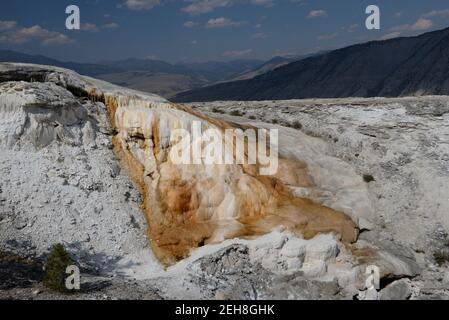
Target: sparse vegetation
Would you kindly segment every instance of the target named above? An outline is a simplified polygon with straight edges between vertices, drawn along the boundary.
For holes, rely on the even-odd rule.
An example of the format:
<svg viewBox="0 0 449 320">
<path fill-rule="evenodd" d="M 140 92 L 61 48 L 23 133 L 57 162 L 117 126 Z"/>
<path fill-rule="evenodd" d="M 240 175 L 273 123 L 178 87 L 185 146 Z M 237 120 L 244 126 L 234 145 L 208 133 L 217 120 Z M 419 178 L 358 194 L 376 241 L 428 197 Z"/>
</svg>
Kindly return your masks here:
<svg viewBox="0 0 449 320">
<path fill-rule="evenodd" d="M 300 130 L 304 127 L 303 126 L 297 119 L 296 121 L 294 121 L 289 125 L 290 127 L 295 129 Z"/>
<path fill-rule="evenodd" d="M 244 114 L 242 111 L 238 110 L 235 110 L 231 111 L 230 115 L 233 116 L 243 116 Z"/>
<path fill-rule="evenodd" d="M 45 273 L 43 283 L 47 288 L 60 292 L 66 292 L 67 290 L 65 286 L 65 272 L 67 267 L 72 264 L 72 260 L 62 244 L 56 244 L 53 248 L 47 260 L 45 267 Z"/>
<path fill-rule="evenodd" d="M 278 119 L 272 119 L 271 122 L 273 124 L 278 124 L 279 123 Z"/>
<path fill-rule="evenodd" d="M 363 176 L 363 180 L 367 183 L 369 183 L 375 181 L 375 179 L 372 175 L 368 174 L 364 174 Z"/>
<path fill-rule="evenodd" d="M 443 244 L 439 246 L 439 250 L 434 251 L 433 256 L 435 261 L 439 266 L 443 266 L 447 264 L 449 267 L 449 237 L 448 239 L 446 234 L 445 236 L 445 240 L 443 240 Z"/>
<path fill-rule="evenodd" d="M 216 107 L 213 107 L 211 111 L 214 113 L 216 113 L 223 114 L 224 112 L 224 111 Z"/>
<path fill-rule="evenodd" d="M 254 120 L 257 118 L 253 115 L 251 115 L 250 114 L 249 119 Z"/>
<path fill-rule="evenodd" d="M 37 260 L 32 258 L 24 258 L 13 253 L 0 250 L 0 290 L 9 290 L 15 288 L 26 288 L 31 287 L 34 283 L 42 281 L 43 272 L 41 263 Z"/>
<path fill-rule="evenodd" d="M 441 249 L 434 252 L 434 259 L 436 263 L 440 266 L 444 266 L 444 265 L 449 263 L 449 250 L 445 249 Z"/>
</svg>

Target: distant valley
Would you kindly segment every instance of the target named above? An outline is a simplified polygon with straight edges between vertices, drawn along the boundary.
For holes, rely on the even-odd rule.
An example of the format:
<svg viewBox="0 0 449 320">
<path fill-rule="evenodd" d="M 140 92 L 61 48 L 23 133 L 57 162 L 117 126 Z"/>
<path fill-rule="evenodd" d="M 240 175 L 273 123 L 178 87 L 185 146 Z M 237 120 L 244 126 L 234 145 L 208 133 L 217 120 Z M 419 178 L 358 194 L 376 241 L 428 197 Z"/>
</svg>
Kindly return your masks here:
<svg viewBox="0 0 449 320">
<path fill-rule="evenodd" d="M 181 92 L 192 90 L 213 84 L 244 79 L 249 79 L 301 58 L 296 56 L 282 57 L 275 57 L 269 61 L 255 60 L 237 60 L 226 62 L 213 61 L 198 63 L 182 63 L 172 64 L 161 60 L 132 58 L 118 61 L 104 61 L 93 63 L 64 62 L 40 55 L 32 55 L 6 50 L 0 50 L 0 62 L 15 62 L 48 65 L 71 69 L 81 74 L 104 80 L 122 86 L 142 91 L 158 94 L 166 98 L 170 98 Z"/>
</svg>

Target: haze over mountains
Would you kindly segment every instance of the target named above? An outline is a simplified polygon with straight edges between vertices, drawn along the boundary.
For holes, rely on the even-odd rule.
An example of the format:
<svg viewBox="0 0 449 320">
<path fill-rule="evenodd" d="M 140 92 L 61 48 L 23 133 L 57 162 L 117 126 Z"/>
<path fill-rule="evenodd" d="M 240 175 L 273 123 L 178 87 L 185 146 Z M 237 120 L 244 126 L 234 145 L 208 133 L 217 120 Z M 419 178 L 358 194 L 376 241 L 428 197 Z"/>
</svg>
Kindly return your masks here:
<svg viewBox="0 0 449 320">
<path fill-rule="evenodd" d="M 158 94 L 168 98 L 179 92 L 193 89 L 219 82 L 233 79 L 243 73 L 250 72 L 265 62 L 258 60 L 237 60 L 226 62 L 211 61 L 202 63 L 183 63 L 171 64 L 165 61 L 149 59 L 127 59 L 119 61 L 101 62 L 102 65 L 120 69 L 120 71 L 99 75 L 98 78 L 123 86 L 139 90 Z"/>
<path fill-rule="evenodd" d="M 220 84 L 197 89 L 179 94 L 171 100 L 178 102 L 190 102 L 228 100 L 242 100 L 251 101 L 287 99 L 321 98 L 362 97 L 384 96 L 389 97 L 415 95 L 449 95 L 449 28 L 427 33 L 416 37 L 398 38 L 382 41 L 375 41 L 351 46 L 308 58 L 282 66 L 251 79 Z"/>
<path fill-rule="evenodd" d="M 30 55 L 13 51 L 0 50 L 0 62 L 16 62 L 49 65 L 71 69 L 81 74 L 90 76 L 104 80 L 123 86 L 143 91 L 159 94 L 165 97 L 169 97 L 178 92 L 188 90 L 223 81 L 234 80 L 240 76 L 257 70 L 266 61 L 258 60 L 237 60 L 226 62 L 212 61 L 201 63 L 182 63 L 172 64 L 164 61 L 152 59 L 139 59 L 133 58 L 116 61 L 104 61 L 93 63 L 64 62 L 41 55 Z M 278 57 L 273 67 L 284 61 L 292 61 L 293 57 L 282 58 Z"/>
<path fill-rule="evenodd" d="M 268 61 L 254 60 L 237 60 L 226 62 L 180 63 L 172 64 L 164 61 L 151 59 L 130 59 L 92 63 L 63 62 L 40 55 L 29 55 L 11 51 L 0 51 L 0 62 L 7 61 L 51 65 L 71 69 L 81 74 L 87 75 L 130 88 L 158 94 L 176 102 L 189 102 L 243 100 L 241 101 L 279 100 L 313 98 L 369 97 L 382 96 L 389 97 L 423 95 L 449 95 L 449 28 L 427 33 L 416 37 L 398 38 L 355 45 L 332 51 L 303 56 L 275 57 Z"/>
<path fill-rule="evenodd" d="M 98 75 L 120 71 L 121 70 L 115 67 L 97 64 L 87 63 L 64 62 L 41 55 L 30 55 L 14 51 L 6 50 L 0 50 L 0 62 L 11 62 L 28 63 L 37 64 L 48 65 L 70 69 L 82 74 L 94 77 L 98 76 Z"/>
<path fill-rule="evenodd" d="M 31 55 L 9 50 L 0 50 L 0 62 L 11 62 L 28 63 L 55 66 L 70 69 L 82 74 L 104 80 L 122 86 L 138 90 L 157 94 L 169 99 L 179 93 L 207 86 L 225 82 L 250 79 L 295 61 L 319 54 L 302 55 L 276 56 L 267 61 L 252 59 L 240 59 L 227 62 L 217 61 L 211 61 L 191 63 L 184 62 L 172 64 L 161 60 L 132 58 L 115 61 L 102 61 L 94 63 L 64 62 L 41 55 Z"/>
</svg>

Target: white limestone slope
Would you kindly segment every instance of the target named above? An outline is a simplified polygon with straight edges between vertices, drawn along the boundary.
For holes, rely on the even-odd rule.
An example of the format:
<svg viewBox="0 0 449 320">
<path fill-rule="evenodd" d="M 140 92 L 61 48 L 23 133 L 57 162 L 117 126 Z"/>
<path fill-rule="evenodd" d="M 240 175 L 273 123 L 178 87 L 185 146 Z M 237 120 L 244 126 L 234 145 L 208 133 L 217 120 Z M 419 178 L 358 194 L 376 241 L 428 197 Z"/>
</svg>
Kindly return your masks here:
<svg viewBox="0 0 449 320">
<path fill-rule="evenodd" d="M 0 64 L 0 77 L 22 77 L 22 72 L 26 81 L 1 82 L 0 87 L 0 201 L 0 247 L 2 251 L 10 251 L 27 256 L 41 256 L 57 243 L 63 243 L 75 257 L 87 267 L 101 271 L 114 271 L 116 262 L 127 255 L 147 249 L 149 245 L 146 235 L 146 221 L 139 208 L 141 197 L 126 174 L 120 167 L 113 153 L 111 140 L 112 130 L 106 108 L 103 104 L 76 97 L 64 87 L 80 86 L 88 88 L 99 84 L 96 80 L 84 78 L 70 71 L 57 68 L 26 65 Z M 103 90 L 120 90 L 111 85 L 101 83 Z M 45 74 L 44 82 L 31 81 L 30 74 L 37 78 Z M 160 268 L 158 262 L 153 258 L 154 269 Z M 148 95 L 148 99 L 159 101 L 164 100 Z"/>
</svg>

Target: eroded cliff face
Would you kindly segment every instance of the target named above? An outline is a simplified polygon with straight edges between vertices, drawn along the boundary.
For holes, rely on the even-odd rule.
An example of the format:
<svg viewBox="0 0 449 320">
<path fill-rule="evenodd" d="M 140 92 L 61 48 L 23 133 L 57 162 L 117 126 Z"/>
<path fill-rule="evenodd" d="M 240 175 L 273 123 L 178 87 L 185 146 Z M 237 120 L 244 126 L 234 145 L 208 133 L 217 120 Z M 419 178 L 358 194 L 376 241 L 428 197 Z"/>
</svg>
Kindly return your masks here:
<svg viewBox="0 0 449 320">
<path fill-rule="evenodd" d="M 210 118 L 185 108 L 170 104 L 157 104 L 137 99 L 123 99 L 119 97 L 106 97 L 105 101 L 108 106 L 113 125 L 117 132 L 113 139 L 114 149 L 128 170 L 132 178 L 139 186 L 144 197 L 143 208 L 149 223 L 149 233 L 154 251 L 160 260 L 169 264 L 186 257 L 192 249 L 205 244 L 216 243 L 235 237 L 252 237 L 268 233 L 278 226 L 284 226 L 307 239 L 311 238 L 320 233 L 335 233 L 346 243 L 355 241 L 357 234 L 357 227 L 347 215 L 295 195 L 289 191 L 293 188 L 314 188 L 314 183 L 306 164 L 294 159 L 279 159 L 279 169 L 274 176 L 264 176 L 260 174 L 260 164 L 231 164 L 227 165 L 211 164 L 176 164 L 171 161 L 170 153 L 177 141 L 171 140 L 171 132 L 181 127 L 191 132 L 193 121 L 199 121 L 204 130 L 211 128 L 223 131 L 236 125 Z M 236 158 L 235 150 L 230 156 Z M 250 142 L 246 141 L 246 150 Z"/>
</svg>

